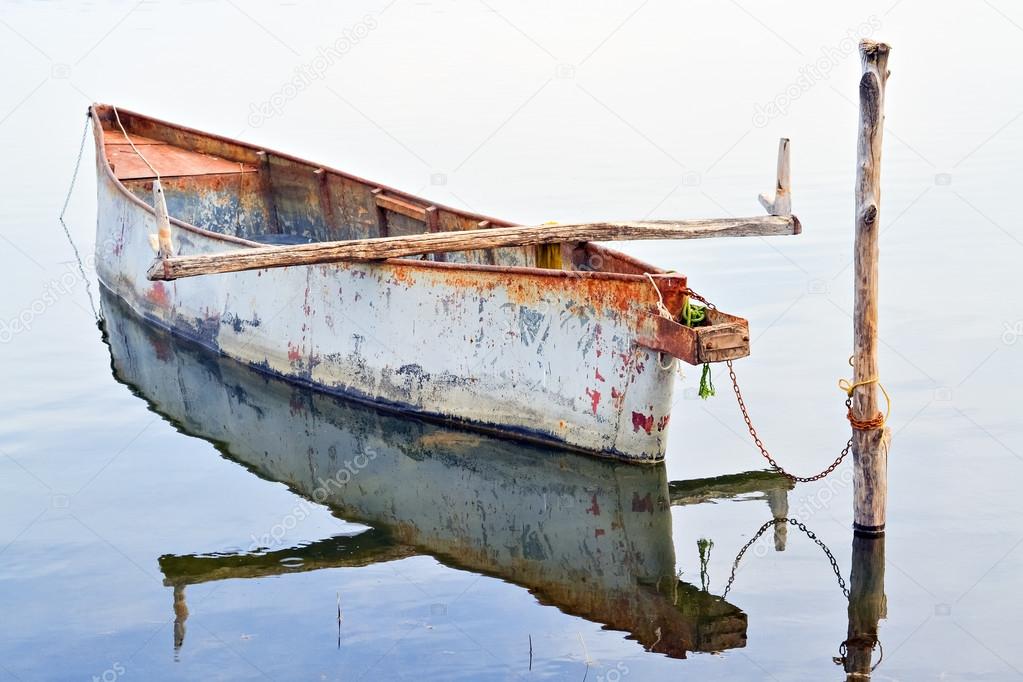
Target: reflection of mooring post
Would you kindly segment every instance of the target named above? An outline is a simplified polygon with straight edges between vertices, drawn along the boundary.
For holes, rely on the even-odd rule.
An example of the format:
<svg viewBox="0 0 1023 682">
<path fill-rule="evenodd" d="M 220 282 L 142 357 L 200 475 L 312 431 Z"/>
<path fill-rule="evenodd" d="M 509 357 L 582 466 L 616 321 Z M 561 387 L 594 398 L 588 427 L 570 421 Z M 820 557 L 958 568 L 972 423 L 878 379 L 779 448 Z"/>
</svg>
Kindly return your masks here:
<svg viewBox="0 0 1023 682">
<path fill-rule="evenodd" d="M 848 637 L 845 643 L 844 659 L 843 664 L 849 680 L 862 679 L 871 672 L 872 653 L 877 643 L 878 620 L 886 617 L 886 598 L 884 592 L 885 536 L 866 536 L 854 534 L 853 540 L 848 613 Z"/>
<path fill-rule="evenodd" d="M 173 588 L 173 607 L 175 616 L 174 625 L 174 647 L 176 652 L 183 644 L 186 630 L 185 623 L 189 614 L 185 598 L 185 584 L 176 584 Z"/>
<path fill-rule="evenodd" d="M 788 488 L 777 488 L 766 491 L 766 497 L 770 510 L 774 519 L 787 519 L 789 513 Z M 776 551 L 784 551 L 786 547 L 788 522 L 774 524 L 774 542 Z"/>
<path fill-rule="evenodd" d="M 876 386 L 878 375 L 877 349 L 880 171 L 887 64 L 890 46 L 863 39 L 860 44 L 863 75 L 859 85 L 860 106 L 855 205 L 854 348 L 851 418 L 853 424 L 854 494 L 854 528 L 861 533 L 883 534 L 886 520 L 888 431 L 879 416 Z"/>
</svg>

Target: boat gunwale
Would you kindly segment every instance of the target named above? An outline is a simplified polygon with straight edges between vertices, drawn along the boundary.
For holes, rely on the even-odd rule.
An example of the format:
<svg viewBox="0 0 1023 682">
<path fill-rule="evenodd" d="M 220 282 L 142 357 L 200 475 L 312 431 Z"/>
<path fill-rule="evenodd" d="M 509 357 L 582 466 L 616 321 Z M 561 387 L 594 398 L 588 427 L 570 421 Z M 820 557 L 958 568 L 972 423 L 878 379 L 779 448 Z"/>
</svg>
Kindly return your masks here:
<svg viewBox="0 0 1023 682">
<path fill-rule="evenodd" d="M 317 168 L 366 185 L 375 187 L 409 200 L 420 201 L 424 199 L 380 183 L 373 182 L 347 172 L 291 155 L 224 136 L 195 129 L 108 104 L 94 103 L 89 106 L 88 113 L 94 124 L 94 137 L 98 154 L 102 153 L 106 175 L 128 199 L 155 216 L 155 209 L 128 189 L 115 174 L 105 151 L 105 132 L 98 111 L 99 107 L 107 107 L 163 126 L 245 148 L 252 151 L 261 151 L 292 162 Z M 423 269 L 471 271 L 542 276 L 557 278 L 581 278 L 599 280 L 635 282 L 646 279 L 646 274 L 633 274 L 587 270 L 567 270 L 520 266 L 507 266 L 420 260 L 404 258 L 389 258 L 374 262 Z M 251 248 L 266 248 L 266 244 L 210 230 L 170 216 L 170 222 L 176 226 L 208 238 Z M 641 269 L 651 275 L 678 275 L 644 262 L 627 254 L 590 242 L 580 243 Z M 433 206 L 456 214 L 494 223 L 513 225 L 507 221 L 431 202 Z M 331 266 L 331 262 L 317 265 Z"/>
</svg>

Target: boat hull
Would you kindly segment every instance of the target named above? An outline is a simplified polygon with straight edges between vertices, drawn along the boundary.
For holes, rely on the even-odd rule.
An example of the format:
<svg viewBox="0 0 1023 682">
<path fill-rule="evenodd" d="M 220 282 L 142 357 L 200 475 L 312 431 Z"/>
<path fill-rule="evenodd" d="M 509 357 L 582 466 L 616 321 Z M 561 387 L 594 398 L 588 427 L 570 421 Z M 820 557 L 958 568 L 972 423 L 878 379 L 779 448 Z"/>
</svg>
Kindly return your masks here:
<svg viewBox="0 0 1023 682">
<path fill-rule="evenodd" d="M 96 125 L 98 196 L 97 272 L 102 283 L 148 321 L 271 375 L 401 411 L 632 462 L 658 462 L 664 457 L 674 381 L 670 358 L 637 343 L 640 321 L 650 313 L 653 285 L 642 276 L 397 259 L 370 263 L 345 263 L 261 270 L 166 282 L 150 282 L 145 274 L 154 257 L 149 237 L 157 232 L 154 210 L 118 180 L 103 153 L 103 131 Z M 177 255 L 206 254 L 236 249 L 243 240 L 173 221 L 172 241 Z"/>
</svg>

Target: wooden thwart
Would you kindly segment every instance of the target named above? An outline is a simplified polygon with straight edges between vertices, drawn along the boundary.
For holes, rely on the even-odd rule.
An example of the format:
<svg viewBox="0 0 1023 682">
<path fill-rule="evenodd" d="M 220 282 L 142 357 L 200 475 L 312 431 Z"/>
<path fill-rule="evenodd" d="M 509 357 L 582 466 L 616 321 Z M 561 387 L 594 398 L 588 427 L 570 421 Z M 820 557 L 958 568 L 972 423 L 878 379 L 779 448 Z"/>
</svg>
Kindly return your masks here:
<svg viewBox="0 0 1023 682">
<path fill-rule="evenodd" d="M 375 199 L 377 206 L 414 219 L 425 222 L 427 218 L 427 209 L 416 205 L 410 202 L 398 198 L 385 195 L 381 192 L 375 194 Z"/>
<path fill-rule="evenodd" d="M 147 273 L 150 280 L 171 280 L 193 276 L 344 261 L 366 261 L 438 253 L 571 242 L 676 239 L 696 239 L 724 237 L 792 235 L 801 233 L 800 223 L 794 215 L 741 218 L 584 223 L 534 226 L 518 226 L 354 240 L 283 246 L 256 247 L 220 253 L 166 258 L 155 262 Z"/>
</svg>

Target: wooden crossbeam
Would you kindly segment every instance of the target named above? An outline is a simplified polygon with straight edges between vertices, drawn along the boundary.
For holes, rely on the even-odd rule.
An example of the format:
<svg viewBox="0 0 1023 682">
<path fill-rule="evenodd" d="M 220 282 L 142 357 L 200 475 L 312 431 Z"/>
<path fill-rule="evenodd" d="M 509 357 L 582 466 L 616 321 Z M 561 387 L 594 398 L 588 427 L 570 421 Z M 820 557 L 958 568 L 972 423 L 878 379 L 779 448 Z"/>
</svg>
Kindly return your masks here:
<svg viewBox="0 0 1023 682">
<path fill-rule="evenodd" d="M 584 223 L 534 226 L 518 226 L 354 240 L 280 246 L 255 247 L 226 252 L 158 259 L 148 271 L 149 280 L 171 280 L 193 276 L 344 261 L 366 261 L 438 253 L 571 242 L 682 239 L 726 237 L 791 235 L 801 233 L 801 227 L 797 217 L 790 215 L 741 218 Z"/>
</svg>

